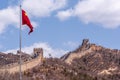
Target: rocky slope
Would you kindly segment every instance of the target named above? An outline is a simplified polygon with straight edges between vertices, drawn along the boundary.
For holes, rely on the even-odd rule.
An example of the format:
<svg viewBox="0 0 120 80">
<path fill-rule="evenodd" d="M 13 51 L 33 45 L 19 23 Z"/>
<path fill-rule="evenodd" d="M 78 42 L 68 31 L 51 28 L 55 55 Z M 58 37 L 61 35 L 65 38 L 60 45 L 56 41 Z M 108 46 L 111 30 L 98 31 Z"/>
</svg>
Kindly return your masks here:
<svg viewBox="0 0 120 80">
<path fill-rule="evenodd" d="M 3 65 L 11 64 L 17 62 L 19 62 L 19 54 L 7 53 L 9 54 L 7 54 L 0 52 L 0 66 L 5 66 Z M 25 61 L 31 58 L 32 57 L 28 54 L 24 53 L 22 53 L 22 60 Z"/>
<path fill-rule="evenodd" d="M 81 73 L 80 71 L 78 74 L 77 69 L 74 68 L 74 67 L 67 64 L 61 60 L 57 58 L 49 58 L 45 60 L 42 65 L 36 67 L 31 70 L 29 70 L 23 74 L 27 75 L 26 76 L 30 77 L 34 80 L 95 80 L 96 78 L 86 74 L 87 73 L 83 73 L 80 69 Z"/>
<path fill-rule="evenodd" d="M 87 73 L 88 74 L 92 76 L 99 76 L 103 77 L 107 79 L 108 77 L 107 76 L 114 78 L 112 79 L 110 77 L 110 79 L 107 80 L 111 80 L 120 80 L 120 50 L 115 49 L 111 49 L 105 48 L 101 46 L 89 43 L 89 40 L 88 39 L 84 39 L 82 44 L 83 45 L 79 46 L 79 48 L 74 51 L 71 52 L 67 54 L 62 57 L 61 56 L 61 60 L 62 60 L 71 65 L 75 67 L 75 69 L 80 69 Z"/>
<path fill-rule="evenodd" d="M 38 65 L 37 66 L 22 73 L 23 79 L 24 80 L 120 80 L 120 50 L 114 49 L 109 49 L 95 44 L 89 43 L 89 41 L 88 39 L 84 39 L 82 44 L 75 50 L 66 54 L 59 59 L 57 58 L 44 58 L 43 62 Z M 0 73 L 0 80 L 19 80 L 19 73 L 14 74 L 10 74 L 6 72 L 6 73 Z M 6 75 L 7 74 L 7 77 Z"/>
</svg>

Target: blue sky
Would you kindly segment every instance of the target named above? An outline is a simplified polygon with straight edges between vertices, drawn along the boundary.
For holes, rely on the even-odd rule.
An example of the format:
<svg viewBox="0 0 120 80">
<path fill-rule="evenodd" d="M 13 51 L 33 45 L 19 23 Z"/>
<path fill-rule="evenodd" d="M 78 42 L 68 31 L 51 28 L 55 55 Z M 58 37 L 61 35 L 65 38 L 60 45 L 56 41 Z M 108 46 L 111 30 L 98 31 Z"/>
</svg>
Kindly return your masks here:
<svg viewBox="0 0 120 80">
<path fill-rule="evenodd" d="M 113 1 L 115 0 L 33 0 L 23 0 L 22 3 L 22 7 L 27 13 L 34 27 L 34 32 L 29 35 L 28 36 L 29 29 L 27 26 L 23 26 L 22 33 L 22 50 L 28 53 L 32 53 L 32 48 L 36 47 L 40 47 L 44 48 L 45 56 L 48 56 L 49 53 L 56 57 L 59 57 L 69 51 L 76 49 L 81 43 L 84 38 L 91 40 L 89 41 L 98 45 L 101 45 L 108 48 L 116 49 L 120 49 L 120 36 L 119 38 L 120 30 L 120 5 L 119 7 L 120 2 L 119 0 Z M 19 47 L 19 3 L 15 0 L 0 0 L 1 5 L 0 6 L 0 51 L 3 52 L 12 52 L 16 53 L 16 49 L 17 51 Z"/>
</svg>

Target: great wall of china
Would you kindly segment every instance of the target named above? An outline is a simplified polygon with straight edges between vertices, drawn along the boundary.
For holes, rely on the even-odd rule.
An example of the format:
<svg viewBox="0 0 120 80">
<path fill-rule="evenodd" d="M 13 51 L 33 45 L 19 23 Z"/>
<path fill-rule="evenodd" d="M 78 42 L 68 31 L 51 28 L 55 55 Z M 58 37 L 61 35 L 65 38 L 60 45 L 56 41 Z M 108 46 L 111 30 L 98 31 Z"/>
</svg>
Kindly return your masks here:
<svg viewBox="0 0 120 80">
<path fill-rule="evenodd" d="M 36 66 L 41 64 L 43 59 L 43 49 L 39 48 L 34 48 L 34 55 L 37 55 L 36 58 L 23 62 L 22 61 L 21 70 L 23 72 L 29 69 L 31 69 Z M 11 63 L 13 64 L 6 65 L 0 68 L 0 72 L 6 72 L 6 71 L 10 73 L 14 73 L 19 72 L 19 64 L 17 63 Z"/>
<path fill-rule="evenodd" d="M 89 40 L 88 39 L 84 39 L 81 46 L 76 50 L 72 52 L 69 53 L 69 55 L 65 55 L 62 59 L 64 61 L 69 64 L 72 64 L 70 63 L 74 60 L 73 59 L 77 58 L 81 58 L 82 56 L 86 55 L 95 51 L 100 51 L 104 50 L 111 53 L 118 54 L 120 53 L 120 50 L 115 49 L 111 49 L 105 48 L 101 46 L 89 43 Z M 78 54 L 79 52 L 79 56 Z M 68 57 L 69 57 L 69 58 L 68 59 Z"/>
</svg>

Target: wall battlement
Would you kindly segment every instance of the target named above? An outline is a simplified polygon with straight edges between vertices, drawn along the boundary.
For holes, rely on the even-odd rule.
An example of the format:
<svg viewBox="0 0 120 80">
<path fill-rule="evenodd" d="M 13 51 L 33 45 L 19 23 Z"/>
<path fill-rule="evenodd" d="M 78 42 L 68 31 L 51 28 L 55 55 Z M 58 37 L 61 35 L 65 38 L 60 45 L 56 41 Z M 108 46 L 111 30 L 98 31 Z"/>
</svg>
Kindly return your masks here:
<svg viewBox="0 0 120 80">
<path fill-rule="evenodd" d="M 43 60 L 43 49 L 41 48 L 34 48 L 33 53 L 34 51 L 34 57 L 40 56 L 41 60 Z"/>
<path fill-rule="evenodd" d="M 33 54 L 34 58 L 33 59 L 26 61 L 22 61 L 22 63 L 21 67 L 22 71 L 27 71 L 25 70 L 30 69 L 42 63 L 43 57 L 43 49 L 41 48 L 34 48 L 33 51 L 34 56 Z M 13 64 L 6 65 L 0 68 L 0 72 L 8 71 L 8 72 L 12 73 L 19 72 L 19 63 L 11 63 Z M 37 54 L 37 55 L 36 56 L 36 54 Z"/>
</svg>

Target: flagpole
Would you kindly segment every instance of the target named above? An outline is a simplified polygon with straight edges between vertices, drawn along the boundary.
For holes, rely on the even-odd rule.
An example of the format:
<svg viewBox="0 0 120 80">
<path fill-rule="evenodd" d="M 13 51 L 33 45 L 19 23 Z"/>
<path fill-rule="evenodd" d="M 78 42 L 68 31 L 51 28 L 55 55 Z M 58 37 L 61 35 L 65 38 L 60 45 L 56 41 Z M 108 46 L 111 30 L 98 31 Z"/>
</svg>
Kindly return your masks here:
<svg viewBox="0 0 120 80">
<path fill-rule="evenodd" d="M 22 62 L 21 59 L 21 52 L 22 40 L 22 29 L 21 31 L 22 23 L 22 11 L 21 0 L 20 1 L 20 25 L 19 38 L 19 52 L 20 50 L 19 57 L 20 57 L 19 62 L 19 80 L 22 80 L 22 76 L 21 67 Z"/>
</svg>

